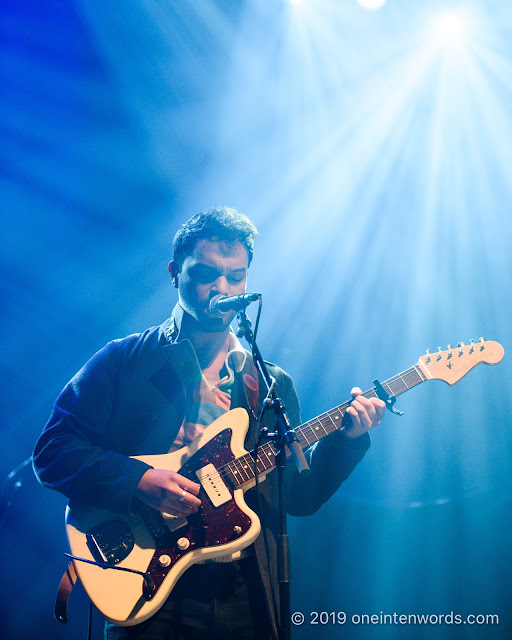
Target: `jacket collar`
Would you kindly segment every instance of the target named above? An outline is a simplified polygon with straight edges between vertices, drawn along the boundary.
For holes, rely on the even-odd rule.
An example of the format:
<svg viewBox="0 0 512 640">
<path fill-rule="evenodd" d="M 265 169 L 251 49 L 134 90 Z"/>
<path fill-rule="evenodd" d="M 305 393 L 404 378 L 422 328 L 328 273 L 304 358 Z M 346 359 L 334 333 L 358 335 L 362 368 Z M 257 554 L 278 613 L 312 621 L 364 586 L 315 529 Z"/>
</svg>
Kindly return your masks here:
<svg viewBox="0 0 512 640">
<path fill-rule="evenodd" d="M 164 322 L 161 326 L 161 330 L 165 337 L 168 343 L 172 344 L 178 342 L 184 314 L 185 313 L 182 307 L 177 303 L 174 308 L 171 317 Z"/>
<path fill-rule="evenodd" d="M 257 413 L 259 390 L 259 375 L 252 361 L 250 352 L 246 349 L 244 349 L 246 356 L 242 370 L 235 377 L 235 387 L 245 401 L 237 406 L 244 406 L 250 409 L 254 417 Z M 160 329 L 166 340 L 168 345 L 176 344 L 180 339 L 181 328 L 185 312 L 178 302 L 174 308 L 171 317 L 162 324 Z"/>
</svg>

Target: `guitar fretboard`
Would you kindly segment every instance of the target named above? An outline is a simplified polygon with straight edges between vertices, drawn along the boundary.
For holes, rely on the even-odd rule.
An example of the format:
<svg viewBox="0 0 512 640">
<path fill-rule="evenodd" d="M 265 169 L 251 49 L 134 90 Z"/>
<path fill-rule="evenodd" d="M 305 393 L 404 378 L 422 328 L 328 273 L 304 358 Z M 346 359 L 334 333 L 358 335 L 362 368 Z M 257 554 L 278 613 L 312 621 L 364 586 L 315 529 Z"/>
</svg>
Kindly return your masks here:
<svg viewBox="0 0 512 640">
<path fill-rule="evenodd" d="M 276 467 L 276 450 L 273 442 L 267 442 L 258 448 L 257 461 L 254 460 L 254 452 L 251 452 L 224 465 L 218 469 L 221 475 L 228 478 L 234 487 L 240 487 L 254 480 L 256 467 L 259 475 L 263 475 Z M 301 448 L 306 449 L 323 438 L 338 430 L 344 429 L 342 422 L 351 401 L 347 401 L 303 424 L 295 429 Z M 398 396 L 426 380 L 425 376 L 419 367 L 416 365 L 381 384 L 389 396 Z M 362 394 L 368 399 L 378 397 L 375 387 Z M 291 455 L 287 449 L 287 456 Z"/>
</svg>

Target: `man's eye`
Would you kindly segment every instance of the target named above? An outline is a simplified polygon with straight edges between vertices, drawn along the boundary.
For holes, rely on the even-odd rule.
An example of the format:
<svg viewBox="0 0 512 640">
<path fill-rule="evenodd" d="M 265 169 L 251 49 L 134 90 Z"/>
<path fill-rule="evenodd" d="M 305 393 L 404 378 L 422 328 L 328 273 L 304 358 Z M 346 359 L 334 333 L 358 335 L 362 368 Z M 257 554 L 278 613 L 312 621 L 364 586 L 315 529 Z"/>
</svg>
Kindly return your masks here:
<svg viewBox="0 0 512 640">
<path fill-rule="evenodd" d="M 200 274 L 195 277 L 196 281 L 202 284 L 207 284 L 212 282 L 216 279 L 215 276 L 207 274 Z"/>
<path fill-rule="evenodd" d="M 214 281 L 219 275 L 215 270 L 211 270 L 207 269 L 205 270 L 201 269 L 197 269 L 192 272 L 192 277 L 198 282 L 202 284 L 207 284 Z"/>
<path fill-rule="evenodd" d="M 241 276 L 237 276 L 235 277 L 232 276 L 228 277 L 228 282 L 231 284 L 238 284 L 242 282 L 243 282 L 245 276 L 239 277 Z"/>
</svg>

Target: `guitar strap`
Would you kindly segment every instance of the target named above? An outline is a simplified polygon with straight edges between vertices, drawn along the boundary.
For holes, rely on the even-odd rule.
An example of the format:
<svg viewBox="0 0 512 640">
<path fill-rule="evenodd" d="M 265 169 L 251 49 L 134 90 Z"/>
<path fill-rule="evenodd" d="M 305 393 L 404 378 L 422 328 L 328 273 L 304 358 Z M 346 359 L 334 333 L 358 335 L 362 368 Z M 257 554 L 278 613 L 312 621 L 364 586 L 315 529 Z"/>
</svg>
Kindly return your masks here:
<svg viewBox="0 0 512 640">
<path fill-rule="evenodd" d="M 72 590 L 77 580 L 77 575 L 74 566 L 73 561 L 70 561 L 68 566 L 62 577 L 58 589 L 55 605 L 54 614 L 57 621 L 66 624 L 68 621 L 68 601 Z"/>
</svg>

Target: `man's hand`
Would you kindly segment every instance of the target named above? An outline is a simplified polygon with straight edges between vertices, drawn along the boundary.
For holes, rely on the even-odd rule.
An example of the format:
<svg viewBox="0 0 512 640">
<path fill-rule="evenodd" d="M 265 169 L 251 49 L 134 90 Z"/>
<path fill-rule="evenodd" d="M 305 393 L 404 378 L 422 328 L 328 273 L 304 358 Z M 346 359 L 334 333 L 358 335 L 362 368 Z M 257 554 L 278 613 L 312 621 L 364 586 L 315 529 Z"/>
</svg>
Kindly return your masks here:
<svg viewBox="0 0 512 640">
<path fill-rule="evenodd" d="M 185 517 L 197 512 L 201 502 L 197 497 L 201 486 L 173 471 L 157 469 L 150 469 L 144 474 L 139 482 L 135 495 L 141 500 L 150 506 L 164 513 L 179 517 Z"/>
<path fill-rule="evenodd" d="M 354 399 L 351 404 L 346 413 L 351 417 L 351 423 L 345 429 L 346 436 L 350 438 L 355 438 L 360 436 L 371 429 L 379 425 L 384 416 L 386 410 L 386 406 L 384 402 L 377 398 L 368 399 L 363 396 L 361 388 L 355 387 L 351 390 L 351 394 Z"/>
</svg>

